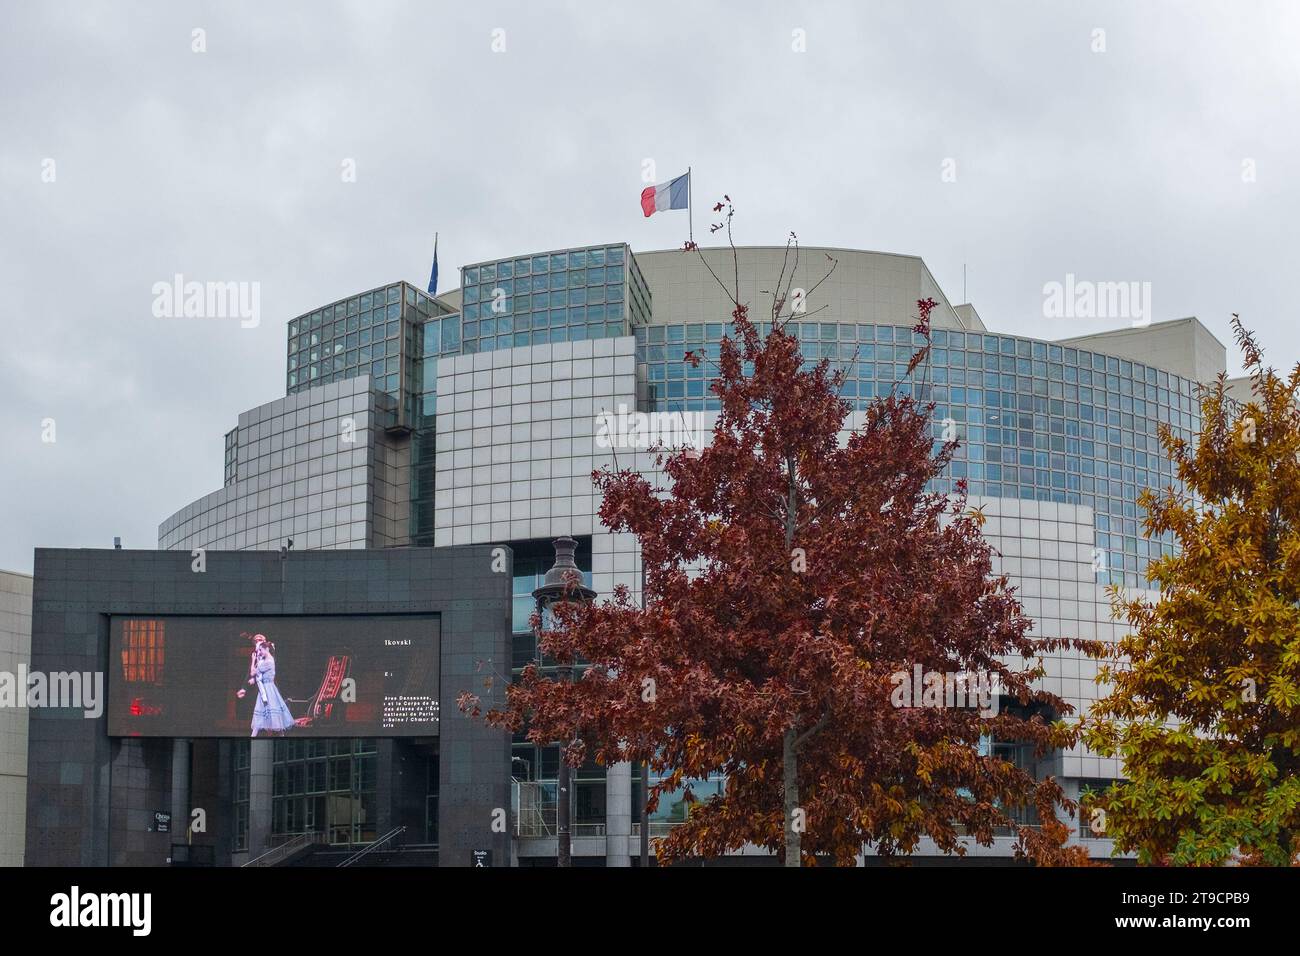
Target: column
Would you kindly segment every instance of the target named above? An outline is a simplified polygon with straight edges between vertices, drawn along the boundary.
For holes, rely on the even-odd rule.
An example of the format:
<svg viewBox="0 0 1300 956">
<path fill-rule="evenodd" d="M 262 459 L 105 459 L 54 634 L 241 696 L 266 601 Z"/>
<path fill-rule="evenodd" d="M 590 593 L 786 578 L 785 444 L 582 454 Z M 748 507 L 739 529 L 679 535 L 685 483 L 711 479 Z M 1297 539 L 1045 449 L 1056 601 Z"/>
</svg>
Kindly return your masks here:
<svg viewBox="0 0 1300 956">
<path fill-rule="evenodd" d="M 248 855 L 250 861 L 268 850 L 272 823 L 272 784 L 273 740 L 263 738 L 250 740 Z"/>
<path fill-rule="evenodd" d="M 175 738 L 172 743 L 171 796 L 171 829 L 169 842 L 173 844 L 183 844 L 187 842 L 186 835 L 190 820 L 191 806 L 191 741 L 185 738 Z"/>
<path fill-rule="evenodd" d="M 630 860 L 631 808 L 631 764 L 626 761 L 609 766 L 606 776 L 606 867 L 630 867 Z"/>
</svg>

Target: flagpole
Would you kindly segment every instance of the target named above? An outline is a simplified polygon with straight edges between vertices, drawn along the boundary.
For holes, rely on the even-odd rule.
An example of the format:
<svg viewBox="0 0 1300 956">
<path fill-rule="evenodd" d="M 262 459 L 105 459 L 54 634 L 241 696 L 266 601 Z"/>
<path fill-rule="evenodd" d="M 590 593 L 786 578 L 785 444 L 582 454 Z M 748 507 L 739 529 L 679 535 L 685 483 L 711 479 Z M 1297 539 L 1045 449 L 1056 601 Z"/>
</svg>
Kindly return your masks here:
<svg viewBox="0 0 1300 956">
<path fill-rule="evenodd" d="M 692 175 L 691 168 L 688 164 L 688 238 L 693 244 L 693 211 L 691 202 L 692 196 Z"/>
</svg>

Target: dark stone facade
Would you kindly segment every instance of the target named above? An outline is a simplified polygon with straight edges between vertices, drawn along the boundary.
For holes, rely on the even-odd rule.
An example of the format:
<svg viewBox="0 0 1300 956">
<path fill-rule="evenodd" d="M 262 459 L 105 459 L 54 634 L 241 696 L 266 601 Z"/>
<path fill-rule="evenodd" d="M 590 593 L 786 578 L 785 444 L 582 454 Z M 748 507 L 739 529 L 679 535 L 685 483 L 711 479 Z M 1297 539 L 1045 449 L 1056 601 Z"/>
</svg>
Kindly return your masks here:
<svg viewBox="0 0 1300 956">
<path fill-rule="evenodd" d="M 204 573 L 194 573 L 188 552 L 37 549 L 33 576 L 32 671 L 100 671 L 107 682 L 110 615 L 219 615 L 438 614 L 441 622 L 441 666 L 439 750 L 439 860 L 443 866 L 469 866 L 475 850 L 490 850 L 495 861 L 510 859 L 510 737 L 460 713 L 455 703 L 460 691 L 481 691 L 485 672 L 510 672 L 511 561 L 507 547 L 504 573 L 492 571 L 493 546 L 291 552 L 208 552 Z M 105 718 L 87 719 L 80 710 L 48 708 L 30 710 L 26 865 L 165 865 L 171 844 L 185 842 L 185 820 L 174 820 L 171 834 L 153 831 L 154 812 L 171 809 L 172 741 L 166 738 L 109 738 Z M 404 741 L 382 741 L 377 797 L 380 827 L 407 821 L 422 813 L 420 782 L 404 771 Z M 195 770 L 191 796 L 229 807 L 227 783 Z M 217 863 L 229 862 L 230 821 L 220 812 L 206 839 L 215 843 Z M 195 752 L 226 751 L 211 741 L 199 740 Z M 492 824 L 506 812 L 505 832 Z"/>
</svg>

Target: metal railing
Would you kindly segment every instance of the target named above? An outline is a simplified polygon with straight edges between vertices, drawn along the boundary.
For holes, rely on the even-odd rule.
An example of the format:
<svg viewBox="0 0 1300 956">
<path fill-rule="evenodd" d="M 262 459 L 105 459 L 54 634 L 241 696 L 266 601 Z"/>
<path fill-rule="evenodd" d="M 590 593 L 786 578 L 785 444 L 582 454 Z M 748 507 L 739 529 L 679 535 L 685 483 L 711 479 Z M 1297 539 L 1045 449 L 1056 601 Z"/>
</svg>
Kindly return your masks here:
<svg viewBox="0 0 1300 956">
<path fill-rule="evenodd" d="M 522 838 L 553 838 L 557 836 L 557 806 L 550 797 L 545 786 L 535 781 L 522 781 L 512 777 L 512 806 L 515 822 L 515 836 Z M 606 826 L 605 822 L 570 822 L 570 833 L 572 838 L 596 838 L 606 836 Z M 571 792 L 570 821 L 577 819 L 576 787 Z"/>
<path fill-rule="evenodd" d="M 359 851 L 338 864 L 339 867 L 346 867 L 350 866 L 391 841 L 406 831 L 406 826 L 402 825 L 393 829 Z"/>
<path fill-rule="evenodd" d="M 555 838 L 557 834 L 556 812 L 553 807 L 527 820 L 516 819 L 516 835 L 521 838 Z M 606 835 L 606 823 L 571 823 L 570 828 L 571 837 L 575 839 L 586 838 L 598 838 Z"/>
<path fill-rule="evenodd" d="M 653 839 L 659 839 L 667 837 L 673 828 L 681 824 L 665 821 L 651 821 L 649 824 L 649 836 Z M 635 838 L 639 839 L 641 832 L 641 825 L 639 821 L 633 821 L 631 825 L 631 836 Z"/>
<path fill-rule="evenodd" d="M 1015 825 L 1003 824 L 994 825 L 991 829 L 993 837 L 1014 837 L 1018 835 L 1021 826 L 1034 830 L 1041 830 L 1041 824 L 1024 823 Z M 958 822 L 954 827 L 954 832 L 959 836 L 973 836 L 975 832 L 972 828 Z"/>
<path fill-rule="evenodd" d="M 303 849 L 313 844 L 323 842 L 324 834 L 318 831 L 307 831 L 291 838 L 284 843 L 272 848 L 243 864 L 243 867 L 265 867 L 274 866 Z"/>
</svg>

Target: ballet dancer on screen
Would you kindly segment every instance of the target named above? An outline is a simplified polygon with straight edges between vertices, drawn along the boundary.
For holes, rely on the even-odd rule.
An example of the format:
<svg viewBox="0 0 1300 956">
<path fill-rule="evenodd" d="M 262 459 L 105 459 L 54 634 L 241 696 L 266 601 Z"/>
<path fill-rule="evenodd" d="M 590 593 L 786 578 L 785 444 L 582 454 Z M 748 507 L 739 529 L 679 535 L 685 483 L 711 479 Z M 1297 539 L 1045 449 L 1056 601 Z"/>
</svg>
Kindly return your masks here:
<svg viewBox="0 0 1300 956">
<path fill-rule="evenodd" d="M 251 657 L 248 683 L 257 687 L 257 693 L 251 727 L 251 738 L 264 733 L 268 735 L 282 735 L 295 725 L 294 719 L 275 682 L 276 671 L 273 644 L 262 633 L 253 636 L 254 646 Z M 242 698 L 245 693 L 241 688 L 237 695 Z"/>
</svg>

